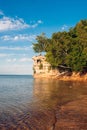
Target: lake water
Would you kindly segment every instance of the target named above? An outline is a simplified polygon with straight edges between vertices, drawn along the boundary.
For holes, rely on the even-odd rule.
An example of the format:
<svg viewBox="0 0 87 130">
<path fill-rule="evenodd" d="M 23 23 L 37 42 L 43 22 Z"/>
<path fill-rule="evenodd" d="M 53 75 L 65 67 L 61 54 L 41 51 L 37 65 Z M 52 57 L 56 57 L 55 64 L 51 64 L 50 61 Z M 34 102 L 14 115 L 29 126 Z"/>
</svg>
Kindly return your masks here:
<svg viewBox="0 0 87 130">
<path fill-rule="evenodd" d="M 71 82 L 67 82 L 55 80 L 45 79 L 33 79 L 33 77 L 29 75 L 25 76 L 9 75 L 1 75 L 0 78 L 0 130 L 47 130 L 43 128 L 47 123 L 48 120 L 50 120 L 49 123 L 52 122 L 53 118 L 53 115 L 55 107 L 59 105 L 65 104 L 68 102 L 73 101 L 79 99 L 77 98 L 83 96 L 87 95 L 87 83 Z"/>
</svg>

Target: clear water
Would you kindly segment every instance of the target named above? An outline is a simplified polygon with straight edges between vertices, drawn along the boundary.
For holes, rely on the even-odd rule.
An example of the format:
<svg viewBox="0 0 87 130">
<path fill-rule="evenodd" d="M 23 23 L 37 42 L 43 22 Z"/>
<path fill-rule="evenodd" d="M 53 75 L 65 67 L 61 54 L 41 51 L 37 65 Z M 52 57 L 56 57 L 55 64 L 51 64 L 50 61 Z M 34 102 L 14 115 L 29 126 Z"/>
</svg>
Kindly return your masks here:
<svg viewBox="0 0 87 130">
<path fill-rule="evenodd" d="M 33 80 L 32 76 L 22 76 L 10 75 L 12 76 L 8 75 L 10 76 L 0 76 L 0 110 L 7 109 L 11 107 L 18 107 L 18 106 L 23 104 L 28 103 L 32 100 L 33 94 L 32 94 L 33 92 L 33 88 L 32 90 L 33 84 Z"/>
<path fill-rule="evenodd" d="M 45 120 L 48 118 L 52 119 L 52 111 L 50 115 L 49 112 L 49 110 L 51 110 L 56 107 L 55 106 L 63 104 L 71 101 L 76 100 L 80 97 L 80 98 L 86 95 L 87 95 L 87 83 L 71 82 L 66 82 L 54 80 L 46 79 L 33 79 L 33 77 L 28 75 L 27 76 L 7 75 L 0 75 L 0 130 L 14 130 L 12 129 L 19 130 L 35 130 L 36 126 L 39 127 L 36 129 L 39 130 L 46 130 L 43 128 L 41 128 L 41 124 L 39 121 L 38 123 L 39 118 L 42 123 L 42 127 L 43 126 L 44 126 L 43 122 L 45 123 Z M 41 117 L 41 113 L 43 113 L 42 115 Z M 44 114 L 45 112 L 45 116 L 43 116 Z M 46 123 L 47 125 L 47 120 Z M 43 121 L 42 120 L 43 117 Z"/>
</svg>

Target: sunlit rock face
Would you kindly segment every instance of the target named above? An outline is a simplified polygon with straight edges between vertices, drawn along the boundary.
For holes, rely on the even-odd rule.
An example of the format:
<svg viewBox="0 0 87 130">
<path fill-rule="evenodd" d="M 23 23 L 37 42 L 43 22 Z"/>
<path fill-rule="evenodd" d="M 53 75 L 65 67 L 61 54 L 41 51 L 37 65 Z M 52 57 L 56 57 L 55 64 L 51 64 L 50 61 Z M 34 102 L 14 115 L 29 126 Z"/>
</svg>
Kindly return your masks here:
<svg viewBox="0 0 87 130">
<path fill-rule="evenodd" d="M 51 65 L 46 61 L 46 57 L 41 55 L 37 56 L 34 56 L 33 58 L 34 64 L 33 69 L 34 67 L 34 72 L 38 74 L 41 73 L 47 73 L 50 69 Z"/>
<path fill-rule="evenodd" d="M 42 74 L 42 77 L 48 77 L 52 75 L 55 75 L 59 73 L 58 69 L 52 69 L 51 65 L 46 61 L 46 57 L 41 55 L 37 56 L 35 56 L 32 58 L 34 62 L 33 67 L 34 75 L 37 76 L 35 75 L 41 76 Z"/>
</svg>

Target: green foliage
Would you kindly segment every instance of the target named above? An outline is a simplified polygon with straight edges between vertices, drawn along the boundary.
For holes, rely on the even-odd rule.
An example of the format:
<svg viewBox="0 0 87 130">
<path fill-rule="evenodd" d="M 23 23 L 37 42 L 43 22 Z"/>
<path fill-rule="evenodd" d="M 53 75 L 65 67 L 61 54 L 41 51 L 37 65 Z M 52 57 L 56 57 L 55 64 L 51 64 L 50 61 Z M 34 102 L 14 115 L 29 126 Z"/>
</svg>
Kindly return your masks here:
<svg viewBox="0 0 87 130">
<path fill-rule="evenodd" d="M 35 68 L 34 67 L 33 69 L 34 75 L 36 72 Z"/>
<path fill-rule="evenodd" d="M 44 64 L 40 63 L 39 69 L 43 69 L 43 65 Z"/>
<path fill-rule="evenodd" d="M 48 46 L 48 41 L 50 40 L 46 38 L 44 33 L 40 34 L 42 35 L 36 37 L 37 43 L 33 43 L 33 48 L 36 53 L 38 53 L 45 52 Z"/>
<path fill-rule="evenodd" d="M 74 71 L 78 72 L 79 71 L 83 71 L 83 68 L 86 67 L 87 67 L 87 20 L 81 20 L 79 23 L 78 22 L 74 28 L 70 28 L 70 29 L 67 33 L 66 31 L 62 32 L 53 33 L 52 37 L 49 39 L 47 38 L 43 35 L 37 36 L 37 42 L 36 44 L 32 44 L 34 45 L 33 47 L 35 51 L 36 52 L 45 51 L 46 53 L 46 59 L 52 66 L 53 67 L 57 67 L 61 65 L 64 66 L 69 67 Z"/>
<path fill-rule="evenodd" d="M 50 71 L 52 67 L 50 65 L 48 68 L 48 71 Z"/>
</svg>

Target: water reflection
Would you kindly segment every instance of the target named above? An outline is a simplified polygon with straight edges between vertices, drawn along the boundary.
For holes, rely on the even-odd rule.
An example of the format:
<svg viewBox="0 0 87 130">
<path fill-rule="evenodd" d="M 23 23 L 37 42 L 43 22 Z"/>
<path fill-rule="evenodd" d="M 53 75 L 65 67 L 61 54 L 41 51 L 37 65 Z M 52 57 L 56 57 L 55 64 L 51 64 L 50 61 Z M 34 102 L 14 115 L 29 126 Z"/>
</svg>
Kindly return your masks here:
<svg viewBox="0 0 87 130">
<path fill-rule="evenodd" d="M 34 84 L 34 92 L 35 100 L 37 100 L 37 102 L 41 102 L 42 105 L 46 107 L 47 106 L 51 107 L 52 106 L 63 104 L 70 101 L 75 100 L 81 96 L 81 95 L 85 95 L 86 94 L 87 96 L 87 85 L 86 83 L 82 83 L 69 81 L 69 82 L 60 81 L 52 80 L 46 79 L 48 80 L 40 79 L 35 79 Z"/>
</svg>

